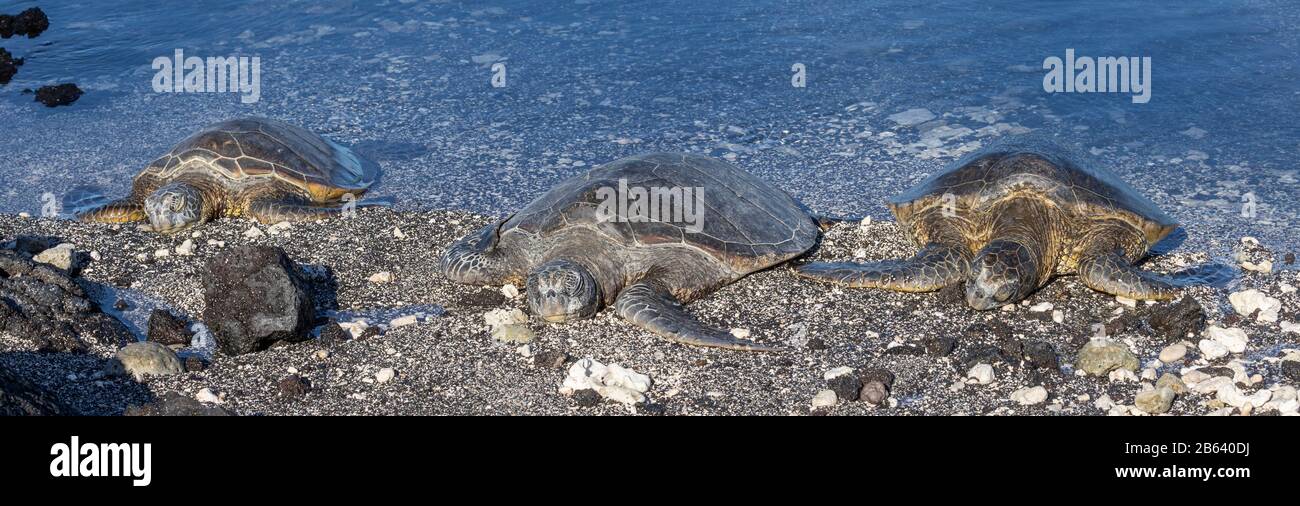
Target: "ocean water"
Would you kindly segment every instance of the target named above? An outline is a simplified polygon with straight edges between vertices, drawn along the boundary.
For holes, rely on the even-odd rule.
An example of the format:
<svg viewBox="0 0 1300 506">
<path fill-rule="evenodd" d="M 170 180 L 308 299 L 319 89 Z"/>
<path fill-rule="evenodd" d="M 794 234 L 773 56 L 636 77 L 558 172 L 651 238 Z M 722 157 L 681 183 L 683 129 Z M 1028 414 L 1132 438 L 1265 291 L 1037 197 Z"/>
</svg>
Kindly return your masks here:
<svg viewBox="0 0 1300 506">
<path fill-rule="evenodd" d="M 399 209 L 454 208 L 504 216 L 557 181 L 619 157 L 651 150 L 695 151 L 723 157 L 778 184 L 821 214 L 888 218 L 883 201 L 966 153 L 1010 135 L 1043 135 L 1072 146 L 1127 179 L 1187 227 L 1186 247 L 1223 255 L 1248 234 L 1281 251 L 1295 250 L 1300 138 L 1300 5 L 1290 0 L 1173 2 L 1136 6 L 1128 2 L 903 1 L 598 1 L 539 2 L 291 1 L 156 2 L 88 1 L 0 1 L 0 12 L 12 14 L 37 4 L 51 17 L 51 28 L 37 39 L 0 40 L 26 63 L 0 95 L 0 211 L 37 213 L 74 189 L 124 195 L 136 171 L 202 125 L 241 115 L 274 116 L 320 132 L 380 162 L 385 174 L 374 194 L 397 199 Z M 238 93 L 158 93 L 153 88 L 155 57 L 171 57 L 177 49 L 199 57 L 257 56 L 261 62 L 260 100 L 243 104 Z M 1068 48 L 1083 57 L 1151 57 L 1150 101 L 1134 104 L 1129 93 L 1049 93 L 1043 90 L 1044 59 L 1065 56 Z M 70 107 L 44 108 L 22 89 L 73 81 L 88 93 Z M 795 64 L 805 68 L 806 87 L 792 86 Z M 492 85 L 498 62 L 506 68 L 503 88 Z"/>
</svg>

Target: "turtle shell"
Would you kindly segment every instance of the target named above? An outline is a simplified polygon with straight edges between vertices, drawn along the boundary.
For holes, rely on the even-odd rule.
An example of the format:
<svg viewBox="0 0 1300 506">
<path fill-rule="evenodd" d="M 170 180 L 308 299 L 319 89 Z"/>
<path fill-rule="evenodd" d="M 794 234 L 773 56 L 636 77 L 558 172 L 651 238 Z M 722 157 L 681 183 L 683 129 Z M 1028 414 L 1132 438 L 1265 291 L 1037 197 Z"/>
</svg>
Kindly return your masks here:
<svg viewBox="0 0 1300 506">
<path fill-rule="evenodd" d="M 362 193 L 376 181 L 380 170 L 376 164 L 357 155 L 349 149 L 300 127 L 265 118 L 241 118 L 213 124 L 181 141 L 167 154 L 151 163 L 142 173 L 165 179 L 171 179 L 183 171 L 199 167 L 217 172 L 231 182 L 245 182 L 261 179 L 282 181 L 299 187 L 315 202 L 337 201 L 346 193 Z"/>
<path fill-rule="evenodd" d="M 1070 217 L 1085 223 L 1088 219 L 1119 218 L 1143 231 L 1149 245 L 1154 244 L 1177 228 L 1178 224 L 1133 187 L 1105 168 L 1076 163 L 1080 156 L 1054 143 L 1040 140 L 1021 140 L 999 144 L 967 156 L 901 194 L 889 199 L 888 204 L 900 223 L 910 230 L 912 217 L 922 210 L 951 201 L 957 209 L 977 212 L 1013 192 L 1037 193 L 1067 212 Z"/>
<path fill-rule="evenodd" d="M 596 167 L 584 174 L 563 181 L 508 219 L 500 229 L 501 234 L 524 233 L 545 238 L 570 227 L 585 226 L 627 247 L 648 247 L 677 244 L 698 248 L 743 274 L 767 267 L 801 254 L 815 245 L 820 229 L 804 207 L 783 191 L 726 162 L 701 155 L 681 153 L 651 153 L 625 158 Z M 620 191 L 630 201 L 636 188 L 652 192 L 678 190 L 683 196 L 680 201 L 697 208 L 699 220 L 687 222 L 688 214 L 668 216 L 665 211 L 644 221 L 636 221 L 620 211 L 614 219 L 601 211 L 601 204 L 610 206 L 610 193 Z M 675 251 L 666 247 L 665 254 Z"/>
</svg>

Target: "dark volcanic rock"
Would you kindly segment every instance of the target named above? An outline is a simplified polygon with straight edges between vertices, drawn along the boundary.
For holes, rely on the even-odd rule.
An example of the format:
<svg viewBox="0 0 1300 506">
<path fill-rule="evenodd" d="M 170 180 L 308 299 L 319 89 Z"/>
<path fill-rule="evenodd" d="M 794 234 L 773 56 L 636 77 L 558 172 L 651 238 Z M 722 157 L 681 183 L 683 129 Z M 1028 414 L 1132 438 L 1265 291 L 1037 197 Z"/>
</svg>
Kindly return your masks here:
<svg viewBox="0 0 1300 506">
<path fill-rule="evenodd" d="M 207 406 L 194 399 L 175 392 L 169 392 L 159 399 L 142 406 L 129 406 L 123 414 L 127 416 L 233 416 L 231 412 L 223 408 L 215 406 Z"/>
<path fill-rule="evenodd" d="M 1288 360 L 1282 362 L 1280 368 L 1283 375 L 1290 380 L 1294 382 L 1300 382 L 1300 361 Z"/>
<path fill-rule="evenodd" d="M 1175 304 L 1153 307 L 1147 321 L 1152 330 L 1169 341 L 1174 341 L 1186 338 L 1188 334 L 1197 335 L 1205 328 L 1206 314 L 1202 306 L 1193 297 L 1185 296 Z"/>
<path fill-rule="evenodd" d="M 12 249 L 0 249 L 0 330 L 31 341 L 42 351 L 83 351 L 88 338 L 107 345 L 118 346 L 134 337 L 122 323 L 103 312 L 87 295 L 84 290 L 68 273 L 48 265 L 35 262 L 26 255 Z"/>
<path fill-rule="evenodd" d="M 569 358 L 568 354 L 562 351 L 554 350 L 545 350 L 534 355 L 533 360 L 535 366 L 556 369 L 562 368 Z"/>
<path fill-rule="evenodd" d="M 352 337 L 349 332 L 341 327 L 335 320 L 330 320 L 320 328 L 319 338 L 322 343 L 331 344 L 340 343 L 348 340 Z"/>
<path fill-rule="evenodd" d="M 278 387 L 281 396 L 289 398 L 296 398 L 304 396 L 310 391 L 311 387 L 310 381 L 296 374 L 292 374 L 280 380 Z"/>
<path fill-rule="evenodd" d="M 1029 366 L 1034 369 L 1048 369 L 1056 371 L 1060 370 L 1059 358 L 1049 343 L 1041 341 L 1030 341 L 1023 344 L 1023 361 Z"/>
<path fill-rule="evenodd" d="M 582 389 L 574 392 L 572 396 L 573 399 L 576 404 L 581 407 L 590 407 L 598 405 L 603 400 L 599 393 L 592 389 Z"/>
<path fill-rule="evenodd" d="M 854 373 L 850 373 L 837 376 L 826 381 L 828 388 L 836 393 L 838 399 L 845 401 L 854 401 L 858 399 L 863 386 L 862 382 Z"/>
<path fill-rule="evenodd" d="M 35 38 L 49 28 L 49 20 L 45 13 L 37 6 L 23 11 L 16 16 L 12 16 L 0 14 L 0 38 L 9 38 L 14 35 L 25 36 L 29 38 Z"/>
<path fill-rule="evenodd" d="M 951 337 L 941 337 L 935 336 L 926 339 L 925 344 L 926 350 L 931 356 L 938 357 L 946 356 L 952 353 L 956 346 L 957 340 Z"/>
<path fill-rule="evenodd" d="M 148 321 L 147 340 L 166 345 L 188 345 L 191 341 L 191 334 L 186 323 L 169 312 L 161 309 L 154 309 Z"/>
<path fill-rule="evenodd" d="M 23 64 L 23 60 L 19 59 L 13 58 L 12 54 L 3 48 L 0 48 L 0 85 L 8 84 L 17 71 L 17 67 Z"/>
<path fill-rule="evenodd" d="M 49 107 L 53 107 L 71 104 L 80 98 L 84 92 L 76 85 L 72 83 L 65 83 L 57 85 L 44 86 L 36 90 L 35 100 Z"/>
<path fill-rule="evenodd" d="M 236 355 L 262 350 L 279 341 L 298 342 L 310 338 L 311 323 L 316 319 L 311 295 L 306 291 L 306 284 L 298 275 L 291 260 L 279 248 L 269 247 L 243 246 L 209 261 L 203 275 L 205 306 L 202 319 L 209 327 L 222 351 L 227 354 Z"/>
<path fill-rule="evenodd" d="M 14 374 L 5 367 L 0 366 L 0 416 L 37 416 L 68 415 L 73 414 L 50 393 L 42 390 L 24 379 Z"/>
<path fill-rule="evenodd" d="M 196 356 L 189 356 L 184 359 L 184 369 L 188 372 L 200 372 L 206 369 L 207 365 L 204 360 Z"/>
</svg>

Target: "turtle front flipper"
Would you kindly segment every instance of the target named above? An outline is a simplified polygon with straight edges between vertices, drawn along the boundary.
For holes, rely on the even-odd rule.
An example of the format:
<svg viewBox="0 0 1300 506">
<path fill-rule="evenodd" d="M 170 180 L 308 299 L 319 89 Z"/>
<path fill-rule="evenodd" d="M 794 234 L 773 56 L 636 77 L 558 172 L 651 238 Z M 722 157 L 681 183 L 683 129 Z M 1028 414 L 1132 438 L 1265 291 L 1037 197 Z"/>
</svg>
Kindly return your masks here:
<svg viewBox="0 0 1300 506">
<path fill-rule="evenodd" d="M 625 288 L 620 294 L 615 303 L 615 310 L 622 317 L 636 325 L 671 341 L 691 345 L 746 351 L 778 351 L 778 349 L 735 338 L 727 331 L 709 327 L 699 322 L 685 310 L 680 302 L 665 290 L 660 289 L 656 283 L 642 281 Z"/>
<path fill-rule="evenodd" d="M 852 287 L 880 288 L 908 292 L 925 292 L 937 290 L 961 281 L 970 268 L 971 254 L 965 246 L 954 244 L 930 243 L 919 251 L 913 258 L 905 260 L 889 260 L 865 263 L 835 262 L 821 262 L 802 265 L 795 268 L 796 274 L 802 277 Z"/>
<path fill-rule="evenodd" d="M 461 238 L 448 247 L 440 261 L 440 268 L 445 277 L 459 283 L 477 285 L 494 285 L 515 282 L 520 269 L 513 268 L 510 257 L 502 250 L 497 248 L 500 237 L 500 228 L 507 220 L 503 220 L 484 227 L 477 232 Z"/>
<path fill-rule="evenodd" d="M 294 200 L 267 199 L 251 202 L 248 207 L 246 216 L 265 224 L 272 224 L 282 222 L 303 222 L 327 219 L 343 215 L 344 207 L 337 205 L 316 205 Z"/>
<path fill-rule="evenodd" d="M 114 201 L 76 213 L 77 219 L 84 222 L 115 223 L 130 223 L 143 221 L 147 219 L 143 204 L 139 199 L 129 198 Z"/>
<path fill-rule="evenodd" d="M 1110 252 L 1097 252 L 1080 259 L 1078 275 L 1083 283 L 1090 288 L 1109 294 L 1142 300 L 1168 300 L 1175 297 L 1180 287 L 1194 281 L 1192 278 L 1182 279 L 1162 275 L 1142 270 L 1133 265 L 1124 255 L 1122 250 L 1117 249 Z"/>
</svg>

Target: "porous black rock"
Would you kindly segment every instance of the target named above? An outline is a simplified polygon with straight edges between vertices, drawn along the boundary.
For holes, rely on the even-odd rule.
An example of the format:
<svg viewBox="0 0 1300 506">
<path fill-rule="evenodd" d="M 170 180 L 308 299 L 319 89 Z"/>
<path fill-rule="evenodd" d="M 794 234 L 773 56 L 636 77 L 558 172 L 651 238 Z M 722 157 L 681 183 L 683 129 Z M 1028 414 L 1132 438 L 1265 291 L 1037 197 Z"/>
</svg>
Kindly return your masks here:
<svg viewBox="0 0 1300 506">
<path fill-rule="evenodd" d="M 828 389 L 834 391 L 838 399 L 845 401 L 854 401 L 858 399 L 863 386 L 863 384 L 856 374 L 850 373 L 838 375 L 826 381 Z"/>
<path fill-rule="evenodd" d="M 320 327 L 319 338 L 322 343 L 329 344 L 334 344 L 346 341 L 351 338 L 351 334 L 340 326 L 337 321 L 332 319 Z"/>
<path fill-rule="evenodd" d="M 1022 360 L 1028 366 L 1033 369 L 1044 369 L 1056 371 L 1060 370 L 1059 358 L 1050 344 L 1043 341 L 1029 341 L 1024 343 L 1023 348 Z"/>
<path fill-rule="evenodd" d="M 1175 304 L 1158 306 L 1151 308 L 1147 321 L 1152 330 L 1169 342 L 1183 339 L 1190 335 L 1199 335 L 1206 326 L 1206 313 L 1200 303 L 1190 296 L 1184 296 Z"/>
<path fill-rule="evenodd" d="M 281 396 L 288 398 L 297 398 L 305 395 L 311 390 L 311 381 L 296 374 L 292 374 L 280 380 L 278 384 L 278 389 Z"/>
<path fill-rule="evenodd" d="M 1282 374 L 1292 382 L 1300 382 L 1300 361 L 1288 360 L 1282 362 L 1280 367 Z"/>
<path fill-rule="evenodd" d="M 592 389 L 582 389 L 574 392 L 572 398 L 577 405 L 581 407 L 590 407 L 598 405 L 603 400 L 599 393 Z"/>
<path fill-rule="evenodd" d="M 543 350 L 534 355 L 533 360 L 535 366 L 556 369 L 562 368 L 569 359 L 568 354 L 562 351 L 556 350 Z"/>
<path fill-rule="evenodd" d="M 80 98 L 84 93 L 75 83 L 64 83 L 63 84 L 43 86 L 36 90 L 35 100 L 43 104 L 48 107 L 54 107 L 71 104 Z"/>
<path fill-rule="evenodd" d="M 14 58 L 13 55 L 3 48 L 0 48 L 0 85 L 4 85 L 10 82 L 17 71 L 17 67 L 23 65 L 23 59 Z"/>
<path fill-rule="evenodd" d="M 263 350 L 280 341 L 299 342 L 310 338 L 311 325 L 315 320 L 315 311 L 311 296 L 290 259 L 278 248 L 263 246 L 243 246 L 209 260 L 203 274 L 205 306 L 202 319 L 211 330 L 221 351 L 229 355 L 237 355 Z"/>
<path fill-rule="evenodd" d="M 190 344 L 192 336 L 185 321 L 177 317 L 168 311 L 161 309 L 155 309 L 149 317 L 147 329 L 147 340 L 164 345 L 186 345 Z"/>
<path fill-rule="evenodd" d="M 117 347 L 133 338 L 129 330 L 119 321 L 104 313 L 72 276 L 64 271 L 32 260 L 26 253 L 13 249 L 0 249 L 0 330 L 32 342 L 38 350 L 49 352 L 69 352 L 84 351 L 89 341 Z"/>
<path fill-rule="evenodd" d="M 40 388 L 11 371 L 6 367 L 0 365 L 0 416 L 49 416 L 74 414 L 54 397 L 53 394 Z"/>
<path fill-rule="evenodd" d="M 952 353 L 956 346 L 957 342 L 957 338 L 947 337 L 933 336 L 926 339 L 925 343 L 925 347 L 928 354 L 935 357 L 941 357 L 946 356 Z"/>
</svg>

